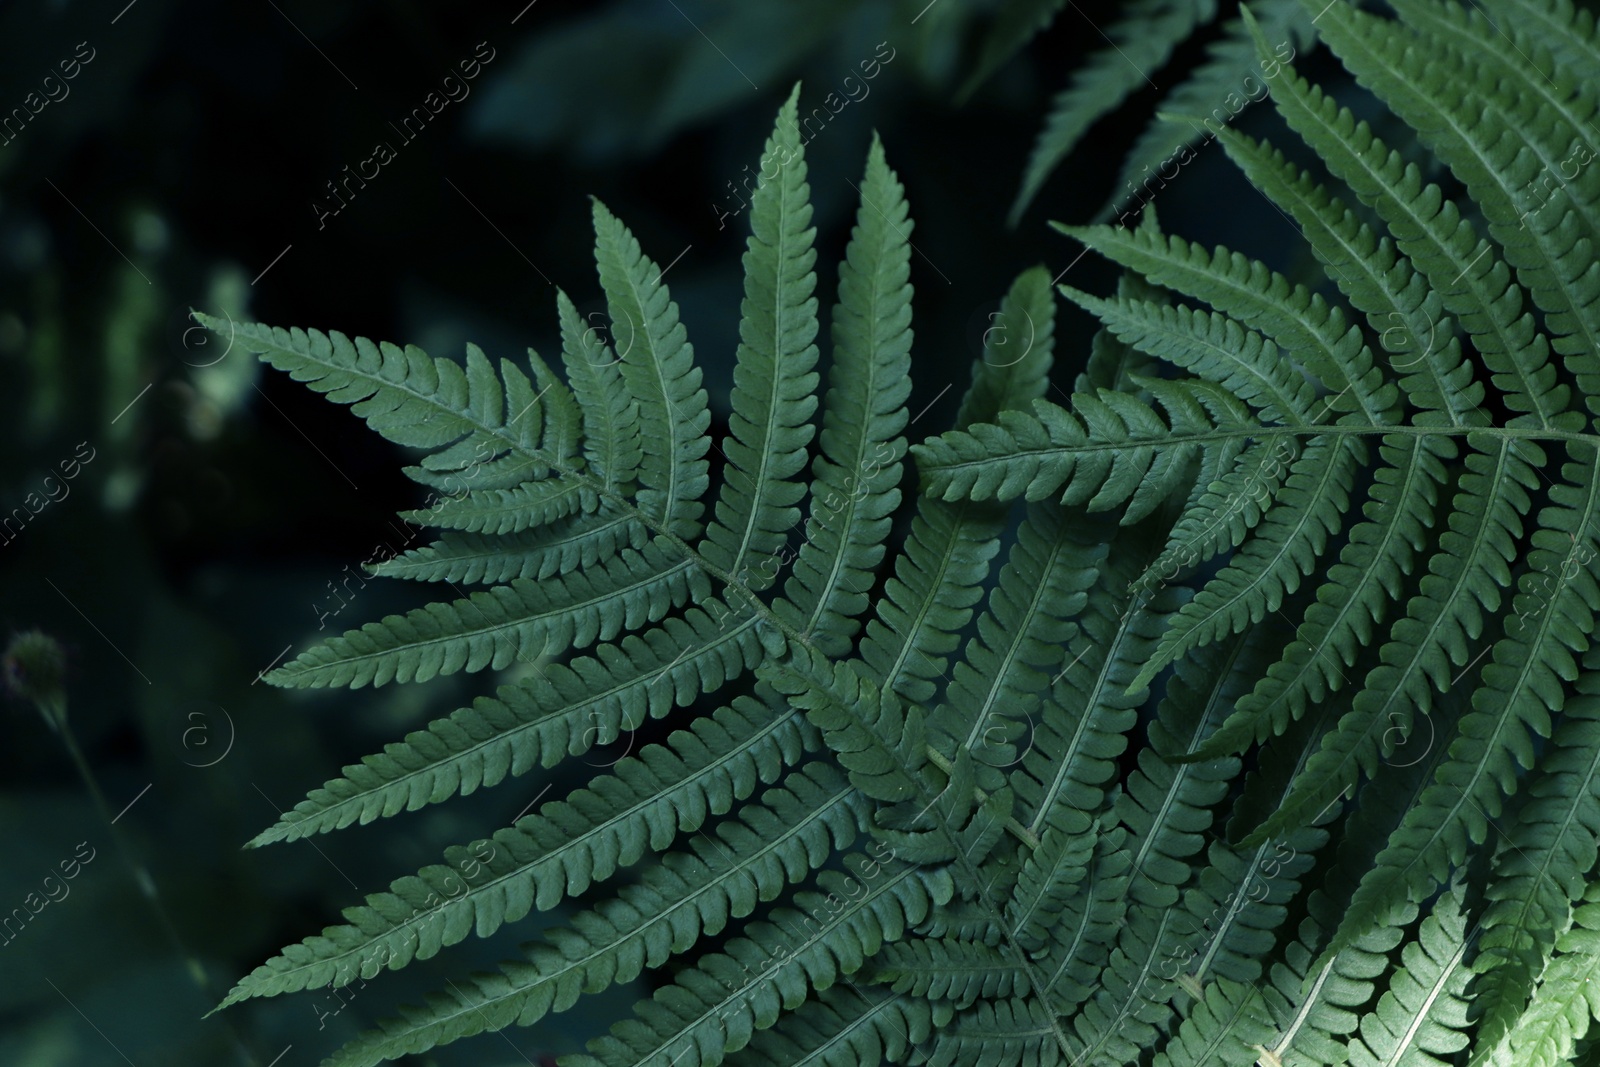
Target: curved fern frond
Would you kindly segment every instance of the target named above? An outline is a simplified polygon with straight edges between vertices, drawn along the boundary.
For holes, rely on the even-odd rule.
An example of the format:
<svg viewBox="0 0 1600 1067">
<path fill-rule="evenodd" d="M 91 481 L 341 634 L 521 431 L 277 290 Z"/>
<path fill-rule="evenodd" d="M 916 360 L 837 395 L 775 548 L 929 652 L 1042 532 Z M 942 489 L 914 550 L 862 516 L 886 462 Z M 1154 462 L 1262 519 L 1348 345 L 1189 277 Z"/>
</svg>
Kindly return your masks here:
<svg viewBox="0 0 1600 1067">
<path fill-rule="evenodd" d="M 1590 885 L 1574 915 L 1574 925 L 1558 941 L 1557 953 L 1543 973 L 1529 1006 L 1507 1038 L 1510 1055 L 1505 1061 L 1539 1067 L 1548 1067 L 1571 1062 L 1578 1043 L 1586 1037 L 1593 1019 L 1600 1014 L 1600 937 L 1600 886 Z"/>
<path fill-rule="evenodd" d="M 1493 880 L 1487 888 L 1488 903 L 1480 923 L 1483 928 L 1473 968 L 1479 975 L 1471 990 L 1479 1023 L 1472 1061 L 1481 1063 L 1501 1047 L 1528 1005 L 1536 983 L 1549 962 L 1559 937 L 1571 928 L 1574 906 L 1582 901 L 1586 887 L 1582 872 L 1592 872 L 1600 855 L 1600 740 L 1595 722 L 1600 684 L 1594 648 L 1584 657 L 1584 672 L 1574 686 L 1580 695 L 1565 706 L 1564 717 L 1540 763 L 1541 776 L 1495 851 Z"/>
<path fill-rule="evenodd" d="M 545 579 L 552 575 L 594 565 L 625 547 L 642 550 L 648 537 L 645 527 L 627 513 L 577 515 L 542 528 L 506 536 L 448 532 L 430 544 L 367 567 L 371 575 L 458 584 L 502 584 L 517 579 Z"/>
</svg>

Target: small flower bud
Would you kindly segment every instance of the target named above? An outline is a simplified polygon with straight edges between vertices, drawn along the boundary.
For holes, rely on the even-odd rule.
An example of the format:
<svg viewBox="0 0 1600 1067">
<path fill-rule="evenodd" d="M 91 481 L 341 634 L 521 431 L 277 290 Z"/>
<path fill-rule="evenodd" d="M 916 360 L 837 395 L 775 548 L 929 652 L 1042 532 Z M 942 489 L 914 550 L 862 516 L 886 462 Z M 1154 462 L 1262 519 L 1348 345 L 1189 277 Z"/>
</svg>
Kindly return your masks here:
<svg viewBox="0 0 1600 1067">
<path fill-rule="evenodd" d="M 56 640 L 43 632 L 35 630 L 18 634 L 13 638 L 0 661 L 7 689 L 17 695 L 34 702 L 51 728 L 58 731 L 64 726 L 66 717 L 65 652 Z"/>
</svg>

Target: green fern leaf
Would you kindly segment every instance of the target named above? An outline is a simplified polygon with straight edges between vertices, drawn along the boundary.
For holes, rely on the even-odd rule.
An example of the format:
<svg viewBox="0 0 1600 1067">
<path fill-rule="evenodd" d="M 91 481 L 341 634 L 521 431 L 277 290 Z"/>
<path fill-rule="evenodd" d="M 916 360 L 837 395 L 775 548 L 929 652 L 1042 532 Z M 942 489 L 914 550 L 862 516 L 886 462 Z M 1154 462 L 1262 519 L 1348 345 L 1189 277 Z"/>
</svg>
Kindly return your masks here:
<svg viewBox="0 0 1600 1067">
<path fill-rule="evenodd" d="M 777 611 L 826 654 L 837 655 L 847 649 L 853 618 L 867 606 L 866 586 L 883 553 L 882 541 L 899 498 L 898 485 L 905 442 L 899 435 L 909 421 L 904 405 L 909 392 L 911 329 L 909 269 L 911 223 L 901 184 L 885 160 L 881 143 L 875 139 L 869 154 L 856 224 L 840 272 L 839 295 L 832 322 L 836 358 L 830 370 L 820 438 L 821 452 L 813 465 L 816 532 L 808 531 Z"/>
<path fill-rule="evenodd" d="M 667 532 L 680 538 L 693 538 L 700 533 L 701 496 L 709 483 L 705 454 L 710 446 L 708 400 L 676 307 L 661 279 L 661 269 L 643 253 L 635 236 L 596 199 L 592 207 L 596 234 L 595 256 L 619 352 L 621 375 L 638 407 L 641 455 L 637 502 L 646 520 L 660 523 Z"/>
<path fill-rule="evenodd" d="M 701 936 L 718 934 L 732 918 L 740 918 L 819 866 L 832 850 L 848 848 L 864 821 L 863 803 L 835 771 L 814 763 L 764 794 L 760 806 L 743 808 L 737 820 L 716 827 L 717 843 L 698 836 L 688 839 L 690 851 L 665 854 L 660 865 L 646 868 L 639 885 L 624 887 L 617 897 L 575 917 L 570 926 L 546 932 L 546 943 L 528 946 L 526 960 L 504 964 L 499 973 L 452 985 L 451 991 L 434 995 L 425 1007 L 410 1008 L 339 1050 L 329 1067 L 366 1067 L 514 1023 L 525 1026 L 572 1006 L 582 993 L 633 980 L 646 967 L 660 967 L 671 954 L 684 951 Z"/>
<path fill-rule="evenodd" d="M 1155 71 L 1167 61 L 1176 47 L 1216 14 L 1213 0 L 1133 0 L 1117 22 L 1108 27 L 1103 36 L 1112 44 L 1112 50 L 1095 52 L 1076 70 L 1071 83 L 1053 98 L 1045 127 L 1039 132 L 1023 175 L 1022 186 L 1010 210 L 1009 223 L 1014 226 L 1052 173 L 1097 119 L 1108 114 L 1139 87 L 1146 71 Z"/>
<path fill-rule="evenodd" d="M 659 542 L 651 542 L 641 552 L 622 551 L 599 568 L 540 583 L 520 579 L 450 603 L 440 602 L 363 626 L 306 651 L 267 676 L 275 684 L 303 687 L 382 685 L 389 681 L 421 681 L 462 670 L 502 669 L 526 654 L 549 655 L 567 648 L 579 648 L 661 619 L 669 610 L 710 594 L 706 575 Z"/>
<path fill-rule="evenodd" d="M 731 466 L 702 550 L 708 560 L 755 591 L 768 587 L 775 576 L 750 562 L 773 558 L 800 517 L 796 504 L 805 488 L 791 479 L 802 468 L 813 429 L 809 420 L 815 408 L 817 303 L 812 294 L 816 285 L 806 168 L 796 117 L 797 85 L 781 111 L 762 160 L 762 176 L 772 164 L 777 173 L 758 187 L 751 206 L 752 234 L 745 257 L 745 292 L 739 349 L 731 399 L 730 438 L 723 447 Z"/>
<path fill-rule="evenodd" d="M 438 802 L 540 767 L 552 767 L 568 756 L 578 756 L 716 688 L 759 662 L 761 650 L 750 619 L 737 626 L 717 625 L 707 613 L 692 608 L 682 619 L 670 619 L 642 636 L 630 635 L 617 646 L 601 645 L 593 657 L 580 657 L 567 664 L 551 663 L 534 678 L 501 687 L 496 698 L 484 697 L 352 766 L 311 794 L 250 845 L 292 840 Z M 707 608 L 728 610 L 713 600 Z"/>
<path fill-rule="evenodd" d="M 727 1062 L 735 1067 L 855 1067 L 860 1063 L 899 1062 L 917 1045 L 927 1040 L 934 1029 L 948 1024 L 953 1010 L 946 1004 L 892 994 L 870 1000 L 856 990 L 832 986 L 778 1021 L 775 1026 L 758 1032 L 748 1047 L 730 1056 Z"/>
<path fill-rule="evenodd" d="M 430 956 L 472 934 L 483 938 L 534 909 L 545 911 L 639 860 L 647 849 L 663 851 L 680 833 L 697 831 L 710 816 L 723 814 L 802 757 L 804 737 L 791 717 L 773 716 L 771 708 L 745 697 L 719 720 L 698 719 L 695 731 L 679 731 L 668 746 L 650 745 L 562 801 L 553 801 L 487 840 L 448 851 L 449 865 L 426 867 L 345 912 L 348 925 L 328 928 L 261 966 L 237 985 L 224 1003 L 327 985 L 342 986 L 355 979 Z"/>
</svg>

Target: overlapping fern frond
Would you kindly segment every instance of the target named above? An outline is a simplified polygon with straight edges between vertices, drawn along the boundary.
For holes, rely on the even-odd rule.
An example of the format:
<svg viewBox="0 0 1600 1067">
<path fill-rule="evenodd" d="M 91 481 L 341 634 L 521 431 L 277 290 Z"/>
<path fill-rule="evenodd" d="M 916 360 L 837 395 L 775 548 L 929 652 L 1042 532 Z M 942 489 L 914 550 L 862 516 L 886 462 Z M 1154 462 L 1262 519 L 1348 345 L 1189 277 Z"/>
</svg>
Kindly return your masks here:
<svg viewBox="0 0 1600 1067">
<path fill-rule="evenodd" d="M 1269 82 L 1276 109 L 1325 166 L 1333 181 L 1305 172 L 1274 147 L 1226 129 L 1219 140 L 1253 185 L 1297 228 L 1324 271 L 1300 285 L 1239 252 L 1196 246 L 1154 224 L 1058 228 L 1129 270 L 1146 288 L 1105 299 L 1062 286 L 1120 342 L 1165 365 L 1130 384 L 1084 384 L 1065 406 L 1046 400 L 914 448 L 926 489 L 949 502 L 1057 501 L 1141 530 L 1155 496 L 1182 506 L 1156 569 L 1130 586 L 1141 594 L 1192 589 L 1125 690 L 1134 698 L 1165 677 L 1168 697 L 1197 666 L 1232 656 L 1216 721 L 1167 753 L 1183 768 L 1253 751 L 1294 766 L 1274 804 L 1256 804 L 1232 835 L 1243 851 L 1295 838 L 1359 786 L 1409 777 L 1378 849 L 1349 869 L 1348 897 L 1292 942 L 1278 926 L 1275 955 L 1297 980 L 1190 991 L 1196 1003 L 1162 1062 L 1191 1062 L 1191 1043 L 1234 1034 L 1219 1063 L 1254 1046 L 1286 1063 L 1558 1063 L 1582 1050 L 1588 1015 L 1551 979 L 1581 971 L 1582 931 L 1573 929 L 1596 865 L 1591 772 L 1600 744 L 1590 721 L 1595 613 L 1600 607 L 1600 437 L 1594 424 L 1600 355 L 1600 173 L 1594 166 L 1600 73 L 1593 20 L 1552 2 L 1460 7 L 1451 0 L 1396 0 L 1397 19 L 1308 0 L 1305 13 L 1348 71 L 1412 130 L 1458 185 L 1439 186 L 1287 63 Z M 1101 983 L 1122 1006 L 1120 1022 L 1093 1022 L 1096 1045 L 1121 1063 L 1160 1040 L 1164 1016 L 1136 995 L 1168 927 L 1155 917 L 1124 927 Z M 1388 970 L 1359 960 L 1404 937 L 1406 954 L 1377 1002 L 1336 976 Z M 1273 60 L 1276 33 L 1243 12 L 1262 66 Z M 1331 1030 L 1324 1003 L 1372 1014 Z M 1181 401 L 1204 388 L 1224 391 L 1229 406 Z M 1272 1042 L 1252 1036 L 1266 1018 L 1287 1028 Z"/>
</svg>

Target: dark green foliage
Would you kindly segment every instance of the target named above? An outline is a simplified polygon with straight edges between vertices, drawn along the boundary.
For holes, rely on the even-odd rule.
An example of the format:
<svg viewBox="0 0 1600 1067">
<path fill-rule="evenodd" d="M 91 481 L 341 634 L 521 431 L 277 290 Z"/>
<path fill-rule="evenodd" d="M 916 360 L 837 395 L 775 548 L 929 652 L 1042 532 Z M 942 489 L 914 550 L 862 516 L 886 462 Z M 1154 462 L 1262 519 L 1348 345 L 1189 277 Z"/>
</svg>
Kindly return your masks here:
<svg viewBox="0 0 1600 1067">
<path fill-rule="evenodd" d="M 1014 280 L 952 430 L 910 448 L 922 486 L 901 544 L 890 544 L 905 472 L 912 349 L 910 216 L 902 187 L 874 142 L 832 311 L 827 388 L 818 399 L 821 325 L 806 173 L 791 96 L 762 157 L 778 169 L 754 197 L 725 475 L 710 501 L 707 393 L 659 270 L 617 218 L 595 204 L 596 257 L 613 337 L 588 334 L 562 295 L 565 384 L 540 360 L 492 364 L 474 347 L 463 365 L 343 336 L 245 327 L 245 344 L 424 456 L 409 473 L 445 495 L 411 517 L 448 531 L 380 573 L 490 587 L 327 640 L 268 676 L 282 686 L 381 685 L 547 658 L 551 663 L 346 770 L 252 843 L 295 839 L 442 801 L 574 755 L 703 699 L 715 706 L 572 793 L 426 867 L 244 978 L 227 1000 L 349 984 L 582 896 L 577 912 L 495 973 L 462 979 L 349 1045 L 330 1062 L 367 1065 L 567 1009 L 581 996 L 657 970 L 656 991 L 575 1064 L 649 1064 L 1558 1064 L 1587 1049 L 1600 914 L 1591 880 L 1600 850 L 1596 525 L 1600 512 L 1600 171 L 1580 166 L 1547 201 L 1530 190 L 1543 164 L 1576 160 L 1600 105 L 1600 48 L 1592 22 L 1545 0 L 1508 3 L 1509 36 L 1448 0 L 1403 0 L 1387 20 L 1340 1 L 1293 15 L 1265 6 L 1279 28 L 1304 19 L 1466 190 L 1456 201 L 1285 62 L 1270 79 L 1275 105 L 1333 178 L 1314 178 L 1274 147 L 1228 131 L 1222 145 L 1267 200 L 1295 222 L 1326 276 L 1298 282 L 1230 249 L 1209 249 L 1142 225 L 1061 228 L 1129 271 L 1112 298 L 1059 288 L 1104 324 L 1067 407 L 1047 400 L 1055 301 L 1042 267 Z M 1273 60 L 1273 37 L 1246 11 L 1217 52 Z M 985 64 L 1014 46 L 1054 5 L 1017 5 Z"/>
</svg>

